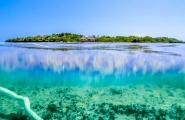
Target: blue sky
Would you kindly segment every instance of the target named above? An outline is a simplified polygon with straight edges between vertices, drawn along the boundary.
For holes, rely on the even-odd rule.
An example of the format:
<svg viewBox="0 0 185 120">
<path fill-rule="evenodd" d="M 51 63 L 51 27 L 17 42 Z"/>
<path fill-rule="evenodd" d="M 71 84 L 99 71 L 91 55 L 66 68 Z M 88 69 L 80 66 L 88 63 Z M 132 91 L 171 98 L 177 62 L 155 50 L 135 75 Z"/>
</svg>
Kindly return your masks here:
<svg viewBox="0 0 185 120">
<path fill-rule="evenodd" d="M 185 0 L 0 0 L 0 41 L 4 41 L 9 38 L 17 37 L 21 37 L 41 35 L 65 32 L 68 32 L 86 35 L 107 35 L 112 36 L 121 35 L 126 36 L 133 35 L 144 36 L 146 35 L 154 37 L 160 37 L 164 36 L 169 37 L 173 37 L 185 41 Z"/>
</svg>

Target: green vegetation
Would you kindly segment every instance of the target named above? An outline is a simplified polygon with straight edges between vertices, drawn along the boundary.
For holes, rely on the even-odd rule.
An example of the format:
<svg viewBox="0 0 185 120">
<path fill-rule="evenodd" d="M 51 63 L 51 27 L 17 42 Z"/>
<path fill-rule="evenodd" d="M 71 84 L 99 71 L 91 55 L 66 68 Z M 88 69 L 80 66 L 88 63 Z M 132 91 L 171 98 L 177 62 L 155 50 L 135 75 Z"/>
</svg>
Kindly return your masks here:
<svg viewBox="0 0 185 120">
<path fill-rule="evenodd" d="M 95 42 L 131 42 L 152 43 L 160 42 L 161 43 L 183 43 L 183 41 L 179 40 L 174 38 L 162 37 L 153 38 L 149 36 L 142 37 L 134 36 L 115 36 L 117 37 L 103 36 L 97 37 L 93 35 L 94 39 L 95 37 Z M 80 42 L 80 40 L 83 36 L 83 35 L 68 33 L 62 33 L 60 34 L 56 34 L 40 36 L 40 35 L 34 37 L 28 36 L 30 37 L 15 38 L 6 40 L 6 42 Z"/>
<path fill-rule="evenodd" d="M 118 36 L 114 37 L 106 36 L 102 36 L 98 38 L 96 38 L 97 43 L 98 42 L 133 42 L 148 43 L 158 43 L 156 42 L 165 43 L 181 43 L 184 41 L 178 40 L 174 38 L 160 37 L 154 38 L 147 36 L 143 37 L 133 36 L 127 36 L 129 37 L 125 36 Z"/>
<path fill-rule="evenodd" d="M 46 35 L 42 36 L 38 35 L 34 37 L 28 36 L 30 37 L 15 38 L 6 40 L 6 42 L 62 42 L 60 41 L 67 42 L 78 42 L 79 40 L 83 35 L 74 34 L 70 33 L 60 33 L 62 34 L 58 34 Z"/>
</svg>

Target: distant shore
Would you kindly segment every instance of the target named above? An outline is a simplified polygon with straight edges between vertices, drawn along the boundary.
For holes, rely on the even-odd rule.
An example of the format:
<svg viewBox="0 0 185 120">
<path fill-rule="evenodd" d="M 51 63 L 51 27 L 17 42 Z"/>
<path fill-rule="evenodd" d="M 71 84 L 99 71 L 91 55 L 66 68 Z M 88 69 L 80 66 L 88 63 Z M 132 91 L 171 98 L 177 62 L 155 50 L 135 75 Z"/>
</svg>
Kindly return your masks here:
<svg viewBox="0 0 185 120">
<path fill-rule="evenodd" d="M 39 35 L 35 36 L 21 37 L 14 38 L 6 40 L 6 42 L 126 42 L 143 43 L 185 43 L 181 40 L 179 40 L 175 38 L 161 37 L 155 37 L 155 38 L 148 36 L 141 37 L 137 36 L 117 36 L 113 37 L 109 36 L 97 36 L 93 35 L 88 37 L 85 37 L 84 35 L 69 33 L 62 33 L 58 34 L 46 35 L 43 36 Z"/>
</svg>

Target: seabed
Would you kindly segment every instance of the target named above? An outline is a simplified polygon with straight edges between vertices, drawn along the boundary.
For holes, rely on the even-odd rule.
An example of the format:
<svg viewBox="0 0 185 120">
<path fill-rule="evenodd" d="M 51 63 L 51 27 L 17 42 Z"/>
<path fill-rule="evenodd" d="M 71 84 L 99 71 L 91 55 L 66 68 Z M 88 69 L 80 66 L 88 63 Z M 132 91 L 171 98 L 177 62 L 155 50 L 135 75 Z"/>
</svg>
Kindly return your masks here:
<svg viewBox="0 0 185 120">
<path fill-rule="evenodd" d="M 142 119 L 147 119 L 151 120 L 160 119 L 180 119 L 185 117 L 185 104 L 183 103 L 185 98 L 185 93 L 183 89 L 170 88 L 167 86 L 137 85 L 119 86 L 93 87 L 91 86 L 77 86 L 73 87 L 65 86 L 42 86 L 28 87 L 30 86 L 14 87 L 14 85 L 6 87 L 20 95 L 29 97 L 31 103 L 31 107 L 33 111 L 34 111 L 45 120 L 69 120 L 80 120 L 84 119 L 91 120 L 100 120 L 98 119 L 107 120 L 120 120 L 127 119 L 125 120 Z M 24 116 L 24 110 L 17 101 L 13 100 L 6 96 L 1 95 L 0 100 L 1 107 L 0 116 L 1 118 L 8 119 L 15 117 L 19 117 Z"/>
</svg>

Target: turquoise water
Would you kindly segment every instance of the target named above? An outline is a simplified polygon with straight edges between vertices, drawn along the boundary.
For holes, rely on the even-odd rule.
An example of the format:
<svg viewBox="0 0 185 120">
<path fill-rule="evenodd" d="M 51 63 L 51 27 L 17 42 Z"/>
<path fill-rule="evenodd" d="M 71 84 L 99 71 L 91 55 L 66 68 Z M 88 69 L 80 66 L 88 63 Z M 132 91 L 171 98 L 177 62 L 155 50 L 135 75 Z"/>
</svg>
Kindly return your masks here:
<svg viewBox="0 0 185 120">
<path fill-rule="evenodd" d="M 57 44 L 53 43 L 44 45 L 47 47 L 41 46 L 38 42 L 37 48 L 30 49 L 26 47 L 31 44 L 4 44 L 0 46 L 0 79 L 8 84 L 14 82 L 18 81 L 22 81 L 26 83 L 33 82 L 29 84 L 31 85 L 35 83 L 45 83 L 65 85 L 110 85 L 114 84 L 119 85 L 124 85 L 128 83 L 132 83 L 143 84 L 141 83 L 168 85 L 174 86 L 175 85 L 184 88 L 185 70 L 185 64 L 184 66 L 185 57 L 183 51 L 183 44 L 174 44 L 174 47 L 170 44 L 122 44 L 118 43 L 110 44 L 104 43 L 100 44 Z M 52 50 L 55 48 L 63 48 L 61 47 L 69 48 L 78 47 L 78 50 L 74 49 L 65 51 L 59 50 Z M 133 49 L 129 49 L 129 46 L 133 47 Z M 48 47 L 51 46 L 50 49 Z"/>
<path fill-rule="evenodd" d="M 8 88 L 17 91 L 16 88 L 23 89 L 28 87 L 33 88 L 29 90 L 33 92 L 35 87 L 46 89 L 46 88 L 50 89 L 58 87 L 62 88 L 66 87 L 73 88 L 77 91 L 82 88 L 88 88 L 89 92 L 93 89 L 99 91 L 99 89 L 112 92 L 112 88 L 119 88 L 118 93 L 120 89 L 131 89 L 131 87 L 135 86 L 135 92 L 127 93 L 130 94 L 138 92 L 137 94 L 141 94 L 142 89 L 146 89 L 147 86 L 152 86 L 147 88 L 153 91 L 152 95 L 162 94 L 162 97 L 168 99 L 165 92 L 164 94 L 157 92 L 159 90 L 164 91 L 161 89 L 170 90 L 174 95 L 170 97 L 166 104 L 169 105 L 175 104 L 184 105 L 185 95 L 185 51 L 185 44 L 151 44 L 129 43 L 86 43 L 82 44 L 76 43 L 67 44 L 59 43 L 0 43 L 0 86 Z M 132 103 L 147 103 L 144 101 L 139 102 L 133 99 L 129 100 L 128 104 Z M 21 95 L 29 96 L 31 100 L 34 96 L 27 93 Z M 106 98 L 116 104 L 116 99 L 114 100 Z M 117 97 L 112 94 L 108 95 L 106 96 L 113 97 Z M 83 93 L 75 93 L 79 95 L 83 97 Z M 154 105 L 154 102 L 150 102 L 150 105 Z M 161 104 L 155 103 L 157 107 Z M 45 93 L 38 93 L 44 96 Z M 122 119 L 117 116 L 115 119 Z M 98 101 L 103 101 L 100 97 Z M 96 103 L 97 101 L 92 101 L 92 103 Z M 6 114 L 14 111 L 8 111 Z M 142 94 L 140 97 L 146 96 Z M 42 113 L 37 113 L 42 116 Z M 5 112 L 6 108 L 3 108 Z M 132 115 L 127 117 L 132 117 Z M 32 100 L 33 104 L 34 100 Z"/>
</svg>

